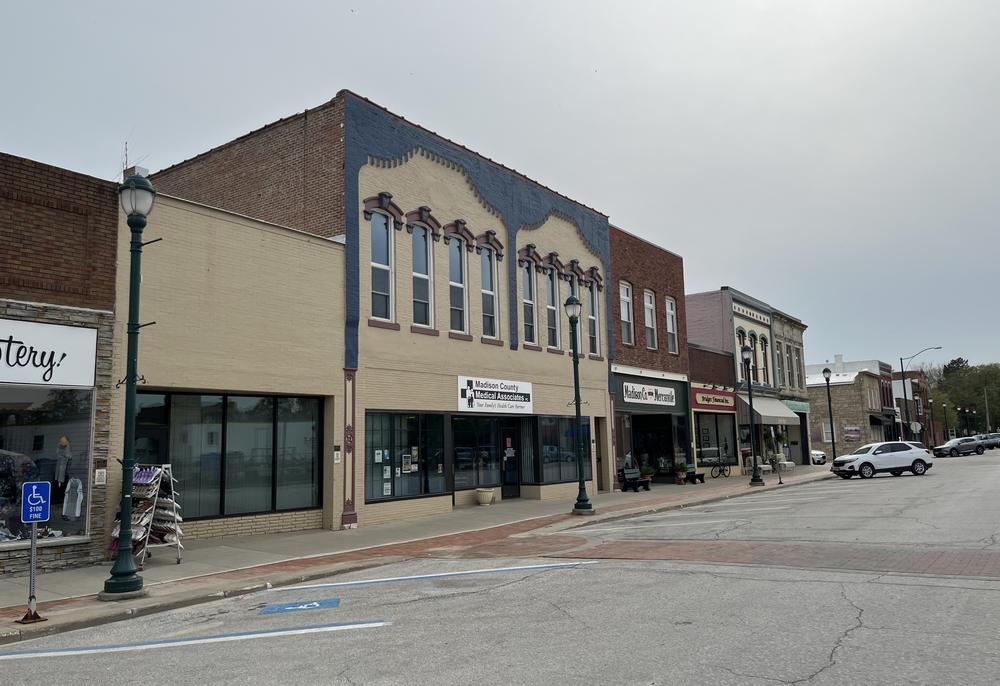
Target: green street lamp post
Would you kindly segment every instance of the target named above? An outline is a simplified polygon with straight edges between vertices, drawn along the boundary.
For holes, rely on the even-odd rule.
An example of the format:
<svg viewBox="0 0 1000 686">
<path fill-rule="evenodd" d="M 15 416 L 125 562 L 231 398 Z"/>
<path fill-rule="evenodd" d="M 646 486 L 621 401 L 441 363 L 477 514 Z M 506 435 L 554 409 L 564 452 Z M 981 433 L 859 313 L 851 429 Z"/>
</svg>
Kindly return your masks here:
<svg viewBox="0 0 1000 686">
<path fill-rule="evenodd" d="M 117 554 L 108 579 L 104 582 L 104 594 L 110 596 L 135 593 L 143 590 L 143 579 L 139 575 L 133 552 L 132 525 L 132 497 L 133 473 L 135 466 L 135 417 L 139 321 L 139 301 L 141 274 L 142 234 L 153 207 L 156 192 L 149 180 L 140 175 L 132 175 L 119 186 L 120 204 L 127 217 L 127 222 L 131 232 L 130 252 L 131 256 L 130 268 L 125 389 L 125 417 L 119 534 Z"/>
<path fill-rule="evenodd" d="M 942 442 L 947 442 L 949 439 L 948 411 L 948 404 L 946 403 L 942 403 L 942 407 L 944 418 L 944 441 Z"/>
<path fill-rule="evenodd" d="M 936 441 L 936 435 L 934 420 L 934 400 L 931 396 L 928 401 L 930 416 L 930 428 L 931 440 L 932 448 Z"/>
<path fill-rule="evenodd" d="M 825 380 L 828 400 L 828 413 L 831 435 L 831 448 L 832 456 L 831 461 L 836 460 L 837 459 L 834 428 L 834 421 L 833 417 L 830 384 L 832 373 L 829 368 L 824 368 L 822 373 Z"/>
<path fill-rule="evenodd" d="M 978 432 L 978 421 L 977 410 L 973 408 L 972 413 L 973 417 L 972 418 L 972 424 L 971 426 L 972 430 L 973 435 Z"/>
<path fill-rule="evenodd" d="M 761 486 L 765 485 L 760 473 L 757 458 L 757 453 L 755 443 L 755 430 L 753 400 L 753 387 L 751 379 L 752 369 L 752 352 L 749 346 L 743 346 L 741 350 L 741 357 L 746 369 L 745 378 L 748 391 L 749 409 L 750 445 L 751 449 L 753 470 L 750 486 Z"/>
<path fill-rule="evenodd" d="M 906 386 L 906 368 L 904 360 L 908 363 L 921 354 L 930 350 L 940 350 L 942 346 L 932 346 L 924 349 L 915 354 L 905 358 L 900 357 L 901 381 L 902 385 L 906 426 L 904 431 L 901 436 L 901 440 L 906 440 L 906 432 L 908 431 L 912 440 L 913 433 L 910 421 L 910 417 Z"/>
<path fill-rule="evenodd" d="M 574 442 L 579 482 L 578 495 L 573 510 L 573 514 L 584 515 L 591 515 L 596 513 L 586 491 L 582 439 L 582 428 L 579 371 L 579 361 L 577 331 L 582 308 L 582 304 L 576 296 L 570 295 L 564 305 L 565 311 L 569 319 L 571 331 L 571 346 L 573 367 L 575 418 L 574 432 L 575 438 Z"/>
<path fill-rule="evenodd" d="M 956 406 L 956 431 L 958 435 L 963 435 L 964 426 L 962 410 L 961 406 Z"/>
</svg>

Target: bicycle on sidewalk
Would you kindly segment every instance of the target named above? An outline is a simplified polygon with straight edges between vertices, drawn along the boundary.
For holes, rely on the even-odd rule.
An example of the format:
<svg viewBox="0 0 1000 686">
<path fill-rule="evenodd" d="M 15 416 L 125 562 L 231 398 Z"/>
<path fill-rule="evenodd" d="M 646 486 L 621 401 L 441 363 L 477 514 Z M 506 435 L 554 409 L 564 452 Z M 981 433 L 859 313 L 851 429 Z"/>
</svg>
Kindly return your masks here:
<svg viewBox="0 0 1000 686">
<path fill-rule="evenodd" d="M 713 466 L 711 470 L 711 474 L 712 478 L 718 478 L 720 475 L 725 477 L 729 477 L 731 473 L 731 469 L 729 465 L 724 463 L 720 463 Z"/>
</svg>

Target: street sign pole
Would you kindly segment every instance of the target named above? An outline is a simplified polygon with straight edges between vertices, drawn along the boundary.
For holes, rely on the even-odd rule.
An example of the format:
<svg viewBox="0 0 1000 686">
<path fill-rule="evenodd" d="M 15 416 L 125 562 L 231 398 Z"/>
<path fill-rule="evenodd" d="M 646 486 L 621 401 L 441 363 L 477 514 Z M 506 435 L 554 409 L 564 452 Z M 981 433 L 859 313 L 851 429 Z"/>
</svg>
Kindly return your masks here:
<svg viewBox="0 0 1000 686">
<path fill-rule="evenodd" d="M 49 482 L 25 482 L 22 486 L 21 511 L 21 523 L 31 523 L 29 589 L 28 611 L 17 623 L 26 624 L 47 621 L 37 613 L 36 584 L 37 554 L 37 523 L 42 522 L 48 522 L 50 517 L 50 495 L 51 491 Z"/>
</svg>

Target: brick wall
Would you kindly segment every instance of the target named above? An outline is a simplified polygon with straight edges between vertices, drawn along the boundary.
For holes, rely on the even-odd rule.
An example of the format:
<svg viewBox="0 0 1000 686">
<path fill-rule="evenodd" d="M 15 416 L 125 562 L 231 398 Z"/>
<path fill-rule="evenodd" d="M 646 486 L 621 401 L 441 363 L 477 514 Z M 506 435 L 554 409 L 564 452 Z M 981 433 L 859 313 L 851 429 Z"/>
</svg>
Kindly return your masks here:
<svg viewBox="0 0 1000 686">
<path fill-rule="evenodd" d="M 733 358 L 731 354 L 713 351 L 695 346 L 689 344 L 690 377 L 692 381 L 696 382 L 721 385 L 731 387 L 735 386 L 735 375 Z"/>
<path fill-rule="evenodd" d="M 649 369 L 685 374 L 689 372 L 683 266 L 683 258 L 611 225 L 610 236 L 613 283 L 607 283 L 612 295 L 612 328 L 615 338 L 614 363 Z M 632 304 L 635 335 L 634 345 L 625 345 L 621 338 L 621 305 L 618 295 L 619 281 L 627 281 L 632 287 Z M 657 336 L 657 349 L 649 350 L 645 344 L 643 294 L 647 289 L 655 293 Z M 675 299 L 678 337 L 678 354 L 667 352 L 665 309 L 666 297 Z"/>
<path fill-rule="evenodd" d="M 323 528 L 323 509 L 315 509 L 292 512 L 272 513 L 184 522 L 181 527 L 184 533 L 183 540 L 221 537 L 226 536 L 241 536 L 293 532 Z"/>
<path fill-rule="evenodd" d="M 732 350 L 735 346 L 733 339 L 732 311 L 724 309 L 723 291 L 704 292 L 685 296 L 686 331 L 689 342 L 727 351 Z"/>
<path fill-rule="evenodd" d="M 10 299 L 113 311 L 115 300 L 116 237 L 118 208 L 116 184 L 26 159 L 0 153 L 0 297 Z"/>
<path fill-rule="evenodd" d="M 327 237 L 344 233 L 344 194 L 343 189 L 344 131 L 343 99 L 339 98 L 299 114 L 280 120 L 193 158 L 153 174 L 151 178 L 158 191 L 193 201 Z"/>
</svg>

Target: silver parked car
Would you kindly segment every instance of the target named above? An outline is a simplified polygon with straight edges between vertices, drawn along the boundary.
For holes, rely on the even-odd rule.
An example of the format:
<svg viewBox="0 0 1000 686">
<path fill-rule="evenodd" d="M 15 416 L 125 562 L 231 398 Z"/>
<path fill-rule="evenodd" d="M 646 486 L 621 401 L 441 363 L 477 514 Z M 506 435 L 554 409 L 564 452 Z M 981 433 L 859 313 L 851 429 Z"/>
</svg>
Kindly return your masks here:
<svg viewBox="0 0 1000 686">
<path fill-rule="evenodd" d="M 992 449 L 1000 447 L 1000 433 L 990 433 L 988 434 L 981 434 L 974 437 L 987 449 Z"/>
<path fill-rule="evenodd" d="M 972 453 L 983 454 L 985 448 L 975 437 L 954 438 L 939 446 L 935 447 L 933 452 L 937 456 L 949 456 L 956 457 L 960 455 L 967 455 Z"/>
</svg>

